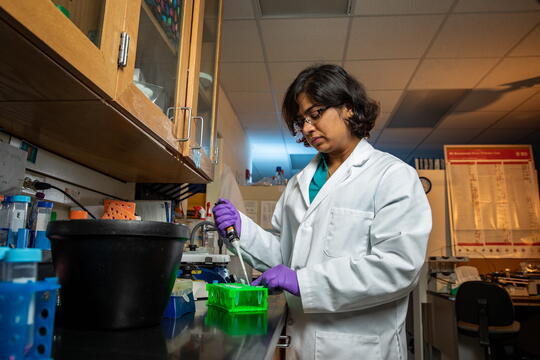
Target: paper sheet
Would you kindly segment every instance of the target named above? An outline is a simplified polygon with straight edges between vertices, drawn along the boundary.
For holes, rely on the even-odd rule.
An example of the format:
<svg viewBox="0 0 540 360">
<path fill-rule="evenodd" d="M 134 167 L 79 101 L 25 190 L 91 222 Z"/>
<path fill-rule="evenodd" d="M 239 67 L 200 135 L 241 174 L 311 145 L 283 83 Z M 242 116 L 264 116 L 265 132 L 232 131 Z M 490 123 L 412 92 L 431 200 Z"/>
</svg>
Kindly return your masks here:
<svg viewBox="0 0 540 360">
<path fill-rule="evenodd" d="M 256 200 L 244 200 L 244 204 L 246 209 L 246 215 L 252 219 L 255 223 L 259 223 L 258 214 L 258 201 Z"/>
<path fill-rule="evenodd" d="M 4 142 L 0 142 L 0 194 L 7 195 L 13 195 L 20 192 L 23 182 L 25 174 L 26 152 L 19 149 Z"/>
<path fill-rule="evenodd" d="M 261 201 L 261 215 L 260 226 L 264 229 L 271 229 L 272 227 L 272 218 L 275 208 L 277 201 Z"/>
<path fill-rule="evenodd" d="M 534 166 L 529 145 L 518 146 L 471 146 L 467 148 L 447 146 L 444 151 L 449 158 L 447 172 L 452 229 L 452 239 L 455 255 L 474 257 L 540 257 L 540 231 L 538 189 L 536 184 Z"/>
</svg>

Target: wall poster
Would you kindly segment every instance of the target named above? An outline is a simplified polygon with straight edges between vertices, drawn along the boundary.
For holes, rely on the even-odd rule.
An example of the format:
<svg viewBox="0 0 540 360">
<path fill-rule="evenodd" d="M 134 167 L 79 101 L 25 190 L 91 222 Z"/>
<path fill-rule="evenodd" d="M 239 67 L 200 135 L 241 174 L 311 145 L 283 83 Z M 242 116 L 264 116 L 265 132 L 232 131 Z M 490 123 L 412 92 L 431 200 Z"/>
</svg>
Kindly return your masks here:
<svg viewBox="0 0 540 360">
<path fill-rule="evenodd" d="M 539 197 L 536 173 L 530 145 L 445 145 L 445 155 L 451 232 L 452 238 L 453 255 L 474 258 L 540 258 L 540 224 Z"/>
</svg>

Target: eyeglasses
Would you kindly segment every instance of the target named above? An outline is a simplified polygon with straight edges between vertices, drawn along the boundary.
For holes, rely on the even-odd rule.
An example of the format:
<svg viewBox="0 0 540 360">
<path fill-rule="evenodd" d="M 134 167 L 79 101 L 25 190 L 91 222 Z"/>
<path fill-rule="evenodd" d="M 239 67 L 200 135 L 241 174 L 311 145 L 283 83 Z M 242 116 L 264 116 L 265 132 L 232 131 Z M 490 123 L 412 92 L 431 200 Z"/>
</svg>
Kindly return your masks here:
<svg viewBox="0 0 540 360">
<path fill-rule="evenodd" d="M 326 107 L 321 107 L 317 109 L 310 109 L 307 113 L 305 117 L 299 117 L 295 120 L 294 125 L 298 130 L 298 131 L 302 131 L 303 128 L 305 123 L 307 123 L 311 125 L 314 125 L 321 119 L 324 112 L 334 106 L 324 106 Z"/>
</svg>

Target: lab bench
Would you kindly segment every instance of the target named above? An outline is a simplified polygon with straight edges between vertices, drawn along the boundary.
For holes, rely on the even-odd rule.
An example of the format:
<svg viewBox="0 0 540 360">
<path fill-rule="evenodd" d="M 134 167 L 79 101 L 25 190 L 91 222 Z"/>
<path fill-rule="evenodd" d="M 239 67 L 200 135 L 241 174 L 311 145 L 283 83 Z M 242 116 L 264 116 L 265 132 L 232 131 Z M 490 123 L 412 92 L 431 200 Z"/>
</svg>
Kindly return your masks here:
<svg viewBox="0 0 540 360">
<path fill-rule="evenodd" d="M 90 359 L 128 359 L 132 360 L 143 359 L 200 359 L 271 359 L 273 355 L 285 322 L 286 312 L 286 302 L 283 294 L 268 296 L 268 312 L 264 322 L 258 322 L 259 326 L 255 326 L 252 332 L 245 331 L 246 335 L 236 335 L 236 331 L 230 331 L 214 325 L 207 318 L 208 308 L 205 300 L 196 300 L 196 312 L 174 320 L 164 319 L 160 326 L 149 328 L 120 331 L 94 331 L 56 328 L 55 333 L 55 339 L 53 347 L 53 359 L 58 360 L 77 359 L 81 360 Z"/>
</svg>

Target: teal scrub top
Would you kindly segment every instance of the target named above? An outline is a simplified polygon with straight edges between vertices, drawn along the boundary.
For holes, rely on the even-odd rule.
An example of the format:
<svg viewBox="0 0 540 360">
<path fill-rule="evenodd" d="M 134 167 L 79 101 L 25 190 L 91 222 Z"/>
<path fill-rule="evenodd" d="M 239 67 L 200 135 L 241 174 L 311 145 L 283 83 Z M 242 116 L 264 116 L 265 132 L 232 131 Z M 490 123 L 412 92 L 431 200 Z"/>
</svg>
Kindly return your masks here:
<svg viewBox="0 0 540 360">
<path fill-rule="evenodd" d="M 328 174 L 328 169 L 326 155 L 327 154 L 321 153 L 320 160 L 318 166 L 309 186 L 309 193 L 310 203 L 312 203 L 314 199 L 327 180 Z"/>
</svg>

